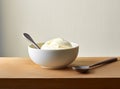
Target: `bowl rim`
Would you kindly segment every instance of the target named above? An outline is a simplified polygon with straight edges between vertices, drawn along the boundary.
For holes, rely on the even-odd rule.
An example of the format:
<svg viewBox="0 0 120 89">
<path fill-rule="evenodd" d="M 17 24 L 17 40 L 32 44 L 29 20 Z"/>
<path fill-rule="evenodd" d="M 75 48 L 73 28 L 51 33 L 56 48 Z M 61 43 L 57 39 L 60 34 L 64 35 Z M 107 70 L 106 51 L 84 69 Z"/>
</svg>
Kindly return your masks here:
<svg viewBox="0 0 120 89">
<path fill-rule="evenodd" d="M 73 47 L 67 48 L 63 49 L 65 48 L 61 49 L 38 49 L 34 47 L 30 47 L 34 45 L 32 44 L 28 45 L 28 48 L 36 50 L 48 50 L 46 51 L 50 50 L 48 51 L 52 50 L 50 51 L 57 50 L 68 50 L 76 48 L 79 48 L 79 45 L 78 44 L 74 42 L 69 42 L 71 43 Z M 44 44 L 46 42 L 39 42 L 36 44 Z"/>
</svg>

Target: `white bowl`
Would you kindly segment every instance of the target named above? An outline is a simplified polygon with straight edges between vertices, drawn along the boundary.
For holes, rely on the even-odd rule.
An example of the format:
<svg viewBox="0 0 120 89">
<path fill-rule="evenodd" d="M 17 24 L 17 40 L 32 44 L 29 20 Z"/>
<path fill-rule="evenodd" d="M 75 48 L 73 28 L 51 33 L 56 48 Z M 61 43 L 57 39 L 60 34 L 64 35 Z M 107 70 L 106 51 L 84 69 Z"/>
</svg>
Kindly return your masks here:
<svg viewBox="0 0 120 89">
<path fill-rule="evenodd" d="M 49 68 L 54 69 L 61 68 L 65 67 L 71 63 L 75 60 L 78 54 L 79 47 L 78 44 L 71 42 L 72 46 L 72 48 L 66 49 L 51 50 L 46 50 L 36 49 L 33 45 L 29 45 L 28 48 L 28 52 L 31 59 L 34 63 L 38 64 L 42 67 L 45 68 Z M 43 44 L 44 43 L 41 43 L 37 44 L 41 47 Z"/>
</svg>

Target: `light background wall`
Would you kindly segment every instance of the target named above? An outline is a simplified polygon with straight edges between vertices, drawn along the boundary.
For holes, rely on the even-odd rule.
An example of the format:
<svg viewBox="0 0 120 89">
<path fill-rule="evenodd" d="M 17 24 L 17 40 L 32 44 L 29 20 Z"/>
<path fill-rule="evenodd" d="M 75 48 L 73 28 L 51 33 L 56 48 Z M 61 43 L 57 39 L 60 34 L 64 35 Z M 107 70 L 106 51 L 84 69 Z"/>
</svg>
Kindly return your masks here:
<svg viewBox="0 0 120 89">
<path fill-rule="evenodd" d="M 46 41 L 53 38 L 60 37 L 61 37 L 69 41 L 77 42 L 80 46 L 79 56 L 119 56 L 120 54 L 120 0 L 0 0 L 1 2 L 1 15 L 2 21 L 1 25 L 2 27 L 0 30 L 0 56 L 28 56 L 27 50 L 27 46 L 30 44 L 22 37 L 22 33 L 27 32 L 32 35 L 37 42 L 42 41 Z"/>
</svg>

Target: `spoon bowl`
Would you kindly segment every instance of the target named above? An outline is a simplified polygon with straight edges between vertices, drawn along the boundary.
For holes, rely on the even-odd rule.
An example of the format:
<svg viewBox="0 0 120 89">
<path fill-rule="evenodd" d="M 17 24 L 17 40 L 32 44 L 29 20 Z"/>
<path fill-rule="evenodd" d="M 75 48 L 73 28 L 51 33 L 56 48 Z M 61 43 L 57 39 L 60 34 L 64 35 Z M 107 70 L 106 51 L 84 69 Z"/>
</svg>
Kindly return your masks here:
<svg viewBox="0 0 120 89">
<path fill-rule="evenodd" d="M 90 70 L 90 66 L 76 66 L 72 67 L 72 69 L 78 71 L 82 73 L 86 73 Z"/>
</svg>

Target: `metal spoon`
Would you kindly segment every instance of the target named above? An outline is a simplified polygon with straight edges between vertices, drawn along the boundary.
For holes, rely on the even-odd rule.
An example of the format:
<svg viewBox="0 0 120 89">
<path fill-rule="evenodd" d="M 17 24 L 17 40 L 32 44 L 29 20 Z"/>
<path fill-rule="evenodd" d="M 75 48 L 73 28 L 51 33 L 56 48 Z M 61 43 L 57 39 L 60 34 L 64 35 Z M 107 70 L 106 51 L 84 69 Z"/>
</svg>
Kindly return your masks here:
<svg viewBox="0 0 120 89">
<path fill-rule="evenodd" d="M 27 38 L 31 43 L 32 41 L 32 43 L 35 47 L 36 48 L 40 49 L 40 48 L 35 42 L 32 38 L 28 33 L 23 33 L 23 36 Z"/>
<path fill-rule="evenodd" d="M 93 64 L 89 66 L 73 66 L 72 69 L 78 71 L 82 73 L 88 73 L 90 69 L 92 69 L 100 66 L 114 62 L 118 60 L 117 58 L 112 58 L 107 60 L 106 60 Z"/>
</svg>

